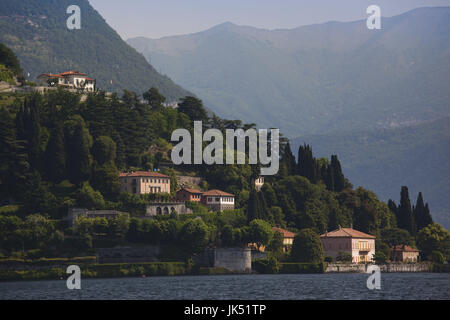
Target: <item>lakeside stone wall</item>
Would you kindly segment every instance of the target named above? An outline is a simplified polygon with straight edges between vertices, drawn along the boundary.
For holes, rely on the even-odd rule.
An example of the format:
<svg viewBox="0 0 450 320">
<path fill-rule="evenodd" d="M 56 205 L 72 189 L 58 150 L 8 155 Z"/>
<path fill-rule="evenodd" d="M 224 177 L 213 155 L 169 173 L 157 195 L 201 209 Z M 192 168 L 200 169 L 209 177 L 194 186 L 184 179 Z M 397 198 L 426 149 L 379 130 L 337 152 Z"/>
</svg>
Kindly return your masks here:
<svg viewBox="0 0 450 320">
<path fill-rule="evenodd" d="M 428 263 L 391 263 L 389 264 L 382 264 L 378 265 L 381 272 L 389 273 L 402 272 L 431 272 L 431 265 Z M 325 273 L 337 273 L 341 272 L 346 273 L 366 273 L 367 268 L 371 264 L 361 264 L 329 263 L 326 268 Z"/>
</svg>

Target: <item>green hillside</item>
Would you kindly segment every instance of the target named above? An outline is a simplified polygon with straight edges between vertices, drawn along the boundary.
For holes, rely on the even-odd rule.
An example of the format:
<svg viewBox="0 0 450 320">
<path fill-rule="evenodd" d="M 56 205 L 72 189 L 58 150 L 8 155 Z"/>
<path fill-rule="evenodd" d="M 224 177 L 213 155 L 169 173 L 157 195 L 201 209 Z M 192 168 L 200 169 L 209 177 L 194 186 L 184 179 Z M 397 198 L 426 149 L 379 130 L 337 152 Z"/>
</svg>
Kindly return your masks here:
<svg viewBox="0 0 450 320">
<path fill-rule="evenodd" d="M 450 193 L 450 117 L 412 127 L 396 129 L 352 132 L 339 134 L 304 136 L 293 141 L 294 148 L 305 142 L 311 144 L 316 155 L 322 157 L 331 154 L 337 154 L 343 163 L 343 170 L 346 176 L 356 185 L 363 185 L 376 192 L 383 201 L 392 198 L 397 201 L 399 197 L 400 186 L 405 185 L 409 186 L 413 199 L 420 190 L 427 199 L 437 221 L 445 226 L 450 228 L 450 205 L 448 197 Z"/>
<path fill-rule="evenodd" d="M 22 79 L 23 77 L 22 72 L 19 61 L 13 52 L 7 47 L 4 44 L 0 43 L 0 82 L 7 82 L 12 84 L 16 84 L 17 80 Z"/>
<path fill-rule="evenodd" d="M 87 0 L 42 0 L 38 1 L 28 0 L 0 0 L 0 41 L 12 49 L 19 59 L 24 71 L 27 80 L 34 81 L 39 74 L 47 72 L 57 73 L 69 70 L 78 70 L 86 73 L 90 76 L 97 79 L 97 85 L 100 89 L 119 91 L 126 89 L 135 91 L 140 94 L 152 87 L 157 87 L 170 101 L 186 96 L 188 92 L 171 81 L 168 77 L 160 75 L 143 57 L 125 43 L 120 37 L 91 6 Z M 69 30 L 66 25 L 66 21 L 70 15 L 65 12 L 70 5 L 78 5 L 81 10 L 81 30 Z M 113 85 L 109 84 L 112 79 Z"/>
</svg>

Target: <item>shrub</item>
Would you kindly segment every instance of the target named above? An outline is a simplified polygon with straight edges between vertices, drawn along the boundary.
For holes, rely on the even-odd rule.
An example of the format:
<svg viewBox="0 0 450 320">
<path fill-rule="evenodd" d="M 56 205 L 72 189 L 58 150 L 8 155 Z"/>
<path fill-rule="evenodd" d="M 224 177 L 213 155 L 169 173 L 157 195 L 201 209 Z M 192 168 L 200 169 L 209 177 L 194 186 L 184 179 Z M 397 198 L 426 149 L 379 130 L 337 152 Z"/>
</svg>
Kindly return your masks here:
<svg viewBox="0 0 450 320">
<path fill-rule="evenodd" d="M 333 258 L 330 256 L 326 256 L 324 259 L 325 262 L 329 263 L 333 262 Z"/>
<path fill-rule="evenodd" d="M 252 262 L 252 269 L 259 273 L 266 274 L 275 274 L 279 272 L 279 265 L 278 261 L 275 257 L 271 256 L 270 258 L 266 259 L 257 259 Z"/>
<path fill-rule="evenodd" d="M 323 273 L 325 270 L 325 264 L 321 262 L 319 263 L 281 263 L 280 266 L 279 273 L 284 274 L 292 274 L 313 273 Z"/>
<path fill-rule="evenodd" d="M 429 259 L 430 260 L 434 263 L 439 264 L 444 264 L 445 262 L 445 258 L 443 254 L 439 251 L 436 250 L 431 252 Z"/>
<path fill-rule="evenodd" d="M 336 258 L 336 261 L 350 263 L 352 262 L 352 255 L 350 253 L 344 252 L 339 252 Z"/>
</svg>

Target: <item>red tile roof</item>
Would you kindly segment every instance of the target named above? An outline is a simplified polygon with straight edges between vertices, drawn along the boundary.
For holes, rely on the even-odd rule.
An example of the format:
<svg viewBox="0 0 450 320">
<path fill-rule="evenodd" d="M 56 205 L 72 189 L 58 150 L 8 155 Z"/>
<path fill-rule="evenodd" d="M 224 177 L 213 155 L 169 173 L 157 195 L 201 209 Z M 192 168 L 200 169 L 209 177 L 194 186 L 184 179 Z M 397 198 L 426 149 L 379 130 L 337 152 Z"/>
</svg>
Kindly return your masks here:
<svg viewBox="0 0 450 320">
<path fill-rule="evenodd" d="M 134 172 L 120 173 L 119 177 L 160 177 L 169 178 L 169 176 L 157 172 L 147 171 L 136 171 Z"/>
<path fill-rule="evenodd" d="M 419 252 L 419 250 L 406 245 L 399 245 L 392 247 L 391 250 L 396 251 L 413 252 Z"/>
<path fill-rule="evenodd" d="M 215 190 L 211 190 L 204 192 L 203 193 L 204 196 L 223 196 L 234 197 L 234 195 L 220 190 L 214 189 Z"/>
<path fill-rule="evenodd" d="M 62 78 L 65 76 L 76 75 L 86 77 L 86 80 L 96 80 L 87 77 L 87 74 L 79 72 L 80 71 L 67 71 L 59 74 L 50 74 L 44 73 L 39 76 L 39 77 L 42 76 L 53 77 Z"/>
<path fill-rule="evenodd" d="M 341 237 L 360 238 L 375 239 L 376 237 L 372 235 L 364 233 L 360 231 L 350 228 L 341 228 L 321 235 L 319 236 L 323 238 L 326 237 Z"/>
<path fill-rule="evenodd" d="M 187 193 L 198 194 L 202 194 L 203 192 L 199 190 L 190 188 L 183 188 L 178 191 L 182 191 L 183 190 L 189 192 Z"/>
<path fill-rule="evenodd" d="M 276 227 L 272 227 L 272 229 L 274 232 L 278 232 L 277 231 L 281 233 L 282 235 L 283 233 L 284 238 L 293 238 L 295 237 L 295 233 L 289 231 L 281 228 Z"/>
<path fill-rule="evenodd" d="M 46 73 L 42 74 L 38 77 L 44 76 L 52 78 L 62 78 L 64 77 L 58 74 L 44 74 Z"/>
<path fill-rule="evenodd" d="M 67 72 L 63 72 L 59 75 L 65 76 L 66 75 L 76 75 L 87 76 L 87 74 L 79 72 L 80 71 L 65 71 Z"/>
</svg>

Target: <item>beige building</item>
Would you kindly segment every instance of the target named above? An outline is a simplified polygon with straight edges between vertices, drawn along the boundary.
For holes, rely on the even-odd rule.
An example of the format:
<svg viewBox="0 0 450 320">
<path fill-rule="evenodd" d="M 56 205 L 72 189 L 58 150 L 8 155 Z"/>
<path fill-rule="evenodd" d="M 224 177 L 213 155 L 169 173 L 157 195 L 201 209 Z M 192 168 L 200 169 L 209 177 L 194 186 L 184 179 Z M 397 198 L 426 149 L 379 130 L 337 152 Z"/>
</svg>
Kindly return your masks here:
<svg viewBox="0 0 450 320">
<path fill-rule="evenodd" d="M 128 192 L 134 194 L 164 193 L 170 193 L 170 177 L 166 175 L 157 172 L 145 171 L 135 171 L 137 172 L 120 173 L 119 179 L 120 183 L 121 192 Z"/>
<path fill-rule="evenodd" d="M 418 262 L 419 250 L 406 245 L 398 245 L 396 246 L 391 248 L 391 258 L 393 261 L 408 262 Z"/>
<path fill-rule="evenodd" d="M 271 227 L 275 234 L 275 232 L 280 232 L 283 236 L 283 248 L 285 252 L 287 251 L 292 247 L 295 236 L 295 233 L 289 231 L 278 227 Z"/>
<path fill-rule="evenodd" d="M 372 259 L 375 253 L 375 236 L 361 232 L 351 228 L 339 228 L 339 229 L 323 234 L 320 237 L 324 251 L 324 256 L 330 256 L 335 260 L 339 253 L 347 253 L 351 254 L 353 263 L 367 263 L 372 262 Z"/>
</svg>

